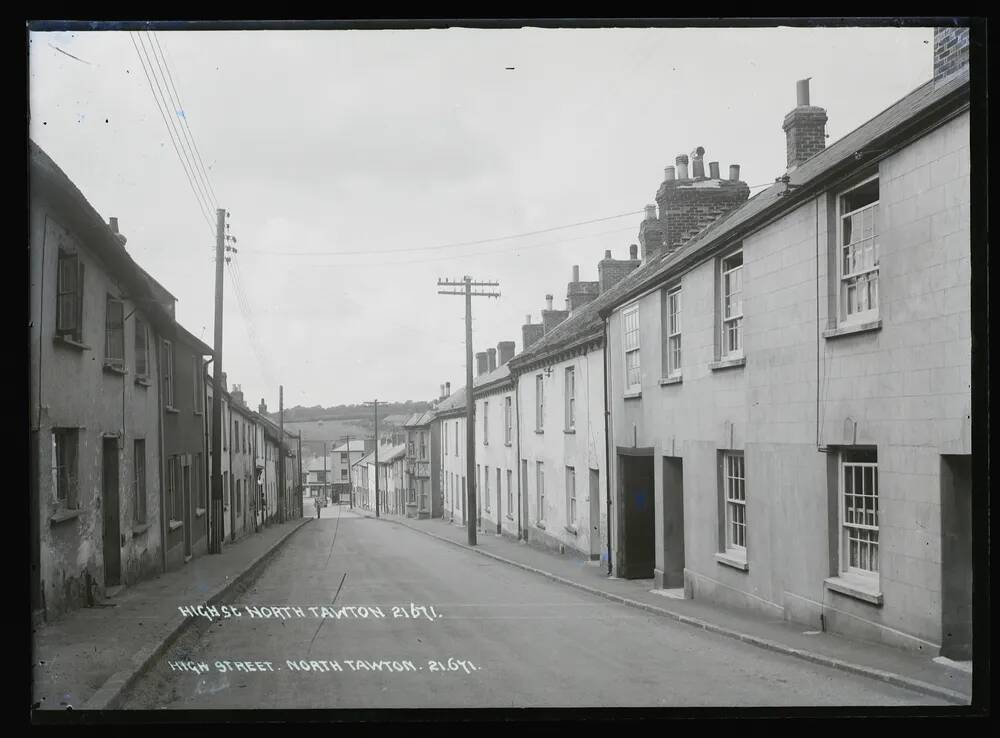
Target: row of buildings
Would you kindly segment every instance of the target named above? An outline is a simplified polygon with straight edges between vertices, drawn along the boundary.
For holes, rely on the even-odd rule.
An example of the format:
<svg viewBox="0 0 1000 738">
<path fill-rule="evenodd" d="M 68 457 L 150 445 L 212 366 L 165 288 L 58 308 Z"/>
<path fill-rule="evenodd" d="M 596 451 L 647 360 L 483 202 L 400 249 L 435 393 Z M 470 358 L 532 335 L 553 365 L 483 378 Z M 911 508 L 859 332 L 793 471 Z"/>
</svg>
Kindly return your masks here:
<svg viewBox="0 0 1000 738">
<path fill-rule="evenodd" d="M 466 393 L 444 386 L 432 411 L 408 419 L 400 489 L 380 481 L 391 510 L 463 524 L 474 515 L 479 528 L 607 563 L 611 576 L 652 579 L 657 588 L 920 652 L 967 659 L 972 642 L 970 191 L 968 29 L 950 28 L 934 32 L 934 78 L 828 147 L 825 109 L 810 104 L 808 81 L 799 82 L 797 104 L 781 121 L 788 149 L 784 175 L 752 198 L 736 164 L 726 178 L 700 147 L 669 164 L 626 259 L 605 252 L 594 281 L 582 281 L 575 265 L 561 311 L 548 295 L 539 321 L 525 320 L 520 354 L 511 340 L 478 355 L 473 387 L 475 478 L 467 478 Z M 469 486 L 475 484 L 475 508 L 467 506 Z M 365 485 L 361 504 L 370 506 L 371 492 Z"/>
<path fill-rule="evenodd" d="M 122 587 L 176 568 L 208 551 L 210 479 L 214 460 L 211 453 L 212 349 L 175 320 L 176 298 L 131 258 L 115 217 L 106 222 L 52 159 L 29 140 L 30 180 L 29 466 L 32 610 L 35 618 L 47 620 L 114 594 Z M 248 407 L 238 386 L 228 391 L 222 374 L 222 460 L 225 542 L 234 541 L 274 522 L 302 516 L 297 440 L 269 419 L 263 399 L 257 411 Z"/>
</svg>

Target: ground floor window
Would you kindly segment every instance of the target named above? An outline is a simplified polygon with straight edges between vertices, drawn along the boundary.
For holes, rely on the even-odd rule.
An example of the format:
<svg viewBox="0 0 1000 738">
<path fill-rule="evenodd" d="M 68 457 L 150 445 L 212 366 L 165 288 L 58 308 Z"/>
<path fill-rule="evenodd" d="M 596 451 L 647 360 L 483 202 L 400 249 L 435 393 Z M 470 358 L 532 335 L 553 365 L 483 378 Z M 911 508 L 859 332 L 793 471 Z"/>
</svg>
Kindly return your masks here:
<svg viewBox="0 0 1000 738">
<path fill-rule="evenodd" d="M 859 450 L 845 450 L 841 452 L 839 485 L 841 532 L 840 553 L 840 573 L 863 577 L 877 583 L 879 568 L 878 478 L 877 453 L 874 449 Z"/>
<path fill-rule="evenodd" d="M 576 505 L 576 490 L 575 467 L 566 466 L 566 486 L 567 508 L 567 524 L 571 527 L 575 525 L 577 512 Z"/>
<path fill-rule="evenodd" d="M 135 497 L 134 520 L 138 525 L 146 523 L 147 509 L 145 439 L 135 439 L 134 444 L 133 464 L 134 470 L 134 483 Z"/>
<path fill-rule="evenodd" d="M 723 469 L 723 490 L 725 505 L 725 552 L 746 558 L 746 500 L 744 455 L 740 452 L 727 452 L 722 455 Z"/>
<path fill-rule="evenodd" d="M 75 509 L 79 508 L 78 497 L 78 457 L 79 433 L 76 428 L 59 428 L 53 429 L 52 438 L 52 460 L 53 487 L 58 503 L 69 509 Z"/>
<path fill-rule="evenodd" d="M 539 461 L 536 464 L 536 485 L 537 507 L 537 518 L 538 522 L 544 522 L 545 516 L 545 497 L 544 474 L 544 463 Z"/>
</svg>

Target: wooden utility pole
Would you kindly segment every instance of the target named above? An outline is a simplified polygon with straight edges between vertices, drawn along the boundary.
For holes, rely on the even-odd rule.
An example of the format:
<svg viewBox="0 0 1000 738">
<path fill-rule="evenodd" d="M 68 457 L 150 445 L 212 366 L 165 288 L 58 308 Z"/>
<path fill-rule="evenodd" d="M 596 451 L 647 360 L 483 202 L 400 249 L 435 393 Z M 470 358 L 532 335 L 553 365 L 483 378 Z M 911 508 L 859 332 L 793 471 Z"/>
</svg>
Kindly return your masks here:
<svg viewBox="0 0 1000 738">
<path fill-rule="evenodd" d="M 378 405 L 378 399 L 366 404 L 374 407 L 375 439 L 375 508 L 376 518 L 380 518 L 379 491 L 379 478 L 378 455 L 379 440 L 378 429 L 378 415 L 377 411 Z"/>
<path fill-rule="evenodd" d="M 278 518 L 281 523 L 285 522 L 285 511 L 284 507 L 285 493 L 284 485 L 285 481 L 285 457 L 283 421 L 283 386 L 279 385 L 279 446 L 278 450 L 279 462 L 277 476 L 278 474 L 278 492 L 277 496 L 278 514 Z"/>
<path fill-rule="evenodd" d="M 217 212 L 216 256 L 214 322 L 212 431 L 211 435 L 212 455 L 211 500 L 209 526 L 209 552 L 220 555 L 224 536 L 222 466 L 221 454 L 222 414 L 221 406 L 223 389 L 222 385 L 223 313 L 223 266 L 227 249 L 225 231 L 227 210 L 219 208 Z"/>
<path fill-rule="evenodd" d="M 475 408 L 473 393 L 472 311 L 472 296 L 500 297 L 499 291 L 472 291 L 472 287 L 499 287 L 499 282 L 473 282 L 471 276 L 465 276 L 462 281 L 438 280 L 438 287 L 461 287 L 461 290 L 439 290 L 438 294 L 465 295 L 466 363 L 466 421 L 467 461 L 467 495 L 466 508 L 469 512 L 467 520 L 468 545 L 477 544 L 476 519 L 472 514 L 476 507 L 474 422 Z"/>
</svg>

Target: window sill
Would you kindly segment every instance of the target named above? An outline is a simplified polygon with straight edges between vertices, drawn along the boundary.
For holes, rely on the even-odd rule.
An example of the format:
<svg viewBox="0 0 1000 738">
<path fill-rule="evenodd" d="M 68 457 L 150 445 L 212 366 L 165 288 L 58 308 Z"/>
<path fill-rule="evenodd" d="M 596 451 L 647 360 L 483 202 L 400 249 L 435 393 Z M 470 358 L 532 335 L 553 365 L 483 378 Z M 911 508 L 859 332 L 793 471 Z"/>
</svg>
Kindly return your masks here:
<svg viewBox="0 0 1000 738">
<path fill-rule="evenodd" d="M 827 339 L 835 338 L 843 336 L 880 330 L 882 326 L 881 318 L 873 321 L 856 324 L 846 325 L 830 329 L 823 331 L 823 337 Z"/>
<path fill-rule="evenodd" d="M 176 408 L 168 405 L 164 407 L 164 410 L 169 413 L 176 414 L 180 413 L 178 412 L 180 411 Z"/>
<path fill-rule="evenodd" d="M 568 434 L 576 434 L 576 432 L 575 428 L 570 428 L 568 429 L 564 429 L 563 433 Z"/>
<path fill-rule="evenodd" d="M 127 374 L 127 370 L 123 367 L 120 367 L 113 364 L 105 363 L 103 366 L 103 372 L 123 376 Z"/>
<path fill-rule="evenodd" d="M 510 442 L 506 442 L 503 444 L 507 447 L 512 447 L 512 443 Z"/>
<path fill-rule="evenodd" d="M 151 527 L 149 523 L 144 523 L 135 526 L 132 531 L 133 538 L 138 537 L 143 534 Z"/>
<path fill-rule="evenodd" d="M 883 603 L 882 593 L 872 588 L 870 584 L 857 579 L 842 576 L 840 577 L 831 577 L 824 580 L 825 587 L 835 592 L 881 607 Z"/>
<path fill-rule="evenodd" d="M 79 509 L 64 509 L 57 512 L 50 517 L 50 524 L 53 525 L 61 523 L 70 520 L 78 518 L 80 513 Z"/>
<path fill-rule="evenodd" d="M 147 387 L 153 386 L 151 382 L 147 377 L 141 376 L 135 377 L 135 384 L 140 386 Z"/>
<path fill-rule="evenodd" d="M 570 526 L 564 526 L 565 531 L 575 536 L 579 535 L 578 534 L 578 530 L 576 527 Z"/>
<path fill-rule="evenodd" d="M 718 360 L 710 363 L 709 367 L 712 371 L 716 371 L 739 367 L 744 367 L 746 363 L 746 357 L 741 357 L 739 358 Z"/>
<path fill-rule="evenodd" d="M 678 384 L 682 383 L 682 376 L 676 376 L 672 377 L 664 377 L 659 380 L 659 385 L 664 386 Z"/>
<path fill-rule="evenodd" d="M 630 399 L 641 398 L 641 389 L 636 391 L 628 392 L 623 393 L 623 399 Z"/>
<path fill-rule="evenodd" d="M 87 351 L 92 350 L 92 347 L 70 338 L 63 336 L 54 336 L 54 343 L 81 351 Z"/>
<path fill-rule="evenodd" d="M 726 553 L 716 553 L 715 556 L 716 561 L 720 564 L 734 568 L 741 571 L 747 572 L 749 568 L 747 560 L 732 554 Z"/>
<path fill-rule="evenodd" d="M 175 520 L 170 520 L 168 526 L 170 531 L 174 531 L 180 528 L 184 525 L 183 521 Z"/>
<path fill-rule="evenodd" d="M 203 411 L 197 410 L 196 409 L 193 413 L 194 415 L 199 416 L 203 416 Z"/>
<path fill-rule="evenodd" d="M 540 434 L 538 435 L 544 434 L 544 430 L 540 429 L 537 429 L 533 431 L 536 434 Z"/>
<path fill-rule="evenodd" d="M 204 516 L 206 512 L 206 508 L 196 508 L 195 511 L 195 516 L 200 518 Z"/>
<path fill-rule="evenodd" d="M 536 527 L 542 530 L 546 530 L 546 526 L 544 522 L 542 521 L 537 521 L 535 524 Z"/>
</svg>

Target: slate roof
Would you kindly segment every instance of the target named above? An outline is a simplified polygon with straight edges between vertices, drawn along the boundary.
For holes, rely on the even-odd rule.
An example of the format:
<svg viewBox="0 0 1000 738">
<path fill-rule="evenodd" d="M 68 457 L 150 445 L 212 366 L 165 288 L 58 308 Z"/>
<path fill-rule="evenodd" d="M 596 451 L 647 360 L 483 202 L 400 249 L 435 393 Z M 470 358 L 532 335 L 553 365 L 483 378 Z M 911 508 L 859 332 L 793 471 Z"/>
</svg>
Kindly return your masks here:
<svg viewBox="0 0 1000 738">
<path fill-rule="evenodd" d="M 408 418 L 403 424 L 404 427 L 415 427 L 427 425 L 431 423 L 435 416 L 435 411 L 427 411 L 419 413 L 415 413 Z"/>
<path fill-rule="evenodd" d="M 349 450 L 351 453 L 359 451 L 364 451 L 365 447 L 365 441 L 358 439 L 360 440 L 352 440 L 349 442 L 350 446 Z M 348 443 L 341 443 L 340 445 L 331 449 L 331 453 L 344 452 L 348 451 L 347 447 Z"/>
<path fill-rule="evenodd" d="M 854 163 L 856 152 L 873 156 L 883 152 L 881 144 L 914 119 L 963 89 L 965 94 L 956 96 L 961 100 L 968 96 L 968 76 L 965 72 L 943 83 L 930 80 L 802 164 L 789 174 L 788 186 L 779 182 L 765 189 L 707 227 L 679 249 L 642 264 L 614 286 L 584 306 L 513 358 L 510 363 L 515 370 L 532 362 L 603 336 L 603 316 L 610 314 L 614 308 L 667 278 L 678 266 L 697 261 L 700 254 L 736 236 L 741 227 L 753 227 L 754 222 L 773 215 L 786 206 L 791 206 L 817 194 L 809 186 L 822 184 L 822 179 L 844 165 Z"/>
</svg>

